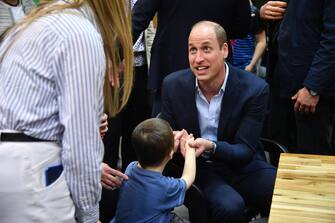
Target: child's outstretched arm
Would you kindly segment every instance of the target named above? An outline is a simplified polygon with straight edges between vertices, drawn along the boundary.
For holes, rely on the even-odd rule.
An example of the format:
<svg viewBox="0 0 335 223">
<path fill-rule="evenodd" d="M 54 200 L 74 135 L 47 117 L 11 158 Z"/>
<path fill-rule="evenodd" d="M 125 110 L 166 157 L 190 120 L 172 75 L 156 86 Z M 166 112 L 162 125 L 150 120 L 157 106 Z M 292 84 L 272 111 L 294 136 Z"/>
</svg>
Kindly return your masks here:
<svg viewBox="0 0 335 223">
<path fill-rule="evenodd" d="M 187 189 L 190 188 L 195 179 L 196 171 L 196 155 L 195 148 L 191 147 L 190 146 L 190 142 L 194 141 L 194 139 L 192 135 L 190 135 L 186 137 L 185 150 L 185 159 L 183 173 L 181 178 L 185 180 L 187 185 Z"/>
</svg>

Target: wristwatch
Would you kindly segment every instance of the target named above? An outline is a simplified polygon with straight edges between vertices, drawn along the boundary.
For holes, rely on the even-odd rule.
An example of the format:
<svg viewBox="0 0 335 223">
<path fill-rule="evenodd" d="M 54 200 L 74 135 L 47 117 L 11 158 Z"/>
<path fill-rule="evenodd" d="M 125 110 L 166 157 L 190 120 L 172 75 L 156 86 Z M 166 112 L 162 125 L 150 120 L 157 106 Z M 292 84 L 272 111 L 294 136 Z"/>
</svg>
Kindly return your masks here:
<svg viewBox="0 0 335 223">
<path fill-rule="evenodd" d="M 310 90 L 308 89 L 311 96 L 318 96 L 318 93 L 312 90 Z"/>
<path fill-rule="evenodd" d="M 207 152 L 211 155 L 213 155 L 215 153 L 217 145 L 216 144 L 214 141 L 211 141 L 212 147 L 209 151 L 208 149 Z"/>
<path fill-rule="evenodd" d="M 212 141 L 212 144 L 213 146 L 211 150 L 211 153 L 214 154 L 216 150 L 216 143 Z"/>
<path fill-rule="evenodd" d="M 212 141 L 210 141 L 212 145 L 211 149 L 207 150 L 204 151 L 201 156 L 205 158 L 206 159 L 210 159 L 213 154 L 215 153 L 216 149 L 216 143 Z"/>
</svg>

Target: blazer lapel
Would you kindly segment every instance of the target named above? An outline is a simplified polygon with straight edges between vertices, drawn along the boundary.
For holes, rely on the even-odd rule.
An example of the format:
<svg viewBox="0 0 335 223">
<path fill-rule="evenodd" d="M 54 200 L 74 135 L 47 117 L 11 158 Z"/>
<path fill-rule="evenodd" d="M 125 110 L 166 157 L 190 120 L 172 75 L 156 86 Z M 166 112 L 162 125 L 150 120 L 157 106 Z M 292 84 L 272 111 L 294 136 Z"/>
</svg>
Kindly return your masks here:
<svg viewBox="0 0 335 223">
<path fill-rule="evenodd" d="M 225 91 L 224 94 L 221 105 L 221 109 L 220 113 L 218 129 L 218 139 L 223 138 L 224 132 L 229 121 L 229 119 L 235 107 L 238 100 L 238 93 L 240 90 L 239 81 L 238 77 L 235 72 L 235 70 L 231 67 L 233 66 L 228 65 L 229 67 L 229 73 Z"/>
<path fill-rule="evenodd" d="M 200 130 L 198 117 L 198 113 L 196 105 L 196 96 L 195 81 L 195 77 L 191 71 L 190 70 L 191 77 L 185 79 L 186 83 L 185 86 L 187 86 L 187 89 L 183 89 L 185 99 L 181 101 L 189 102 L 184 104 L 185 108 L 184 112 L 185 111 L 189 111 L 187 119 L 188 119 L 188 121 L 184 123 L 189 123 L 188 129 L 189 133 L 193 133 L 194 137 L 201 137 Z"/>
</svg>

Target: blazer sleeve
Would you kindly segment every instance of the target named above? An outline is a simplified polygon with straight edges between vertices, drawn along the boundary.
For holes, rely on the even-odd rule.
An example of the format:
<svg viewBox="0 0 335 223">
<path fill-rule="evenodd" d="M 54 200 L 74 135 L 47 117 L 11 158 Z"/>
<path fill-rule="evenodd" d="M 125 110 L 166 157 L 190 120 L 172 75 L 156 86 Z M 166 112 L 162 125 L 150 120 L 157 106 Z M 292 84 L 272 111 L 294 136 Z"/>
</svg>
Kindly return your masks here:
<svg viewBox="0 0 335 223">
<path fill-rule="evenodd" d="M 323 25 L 322 32 L 320 36 L 320 44 L 318 49 L 315 54 L 307 75 L 304 82 L 304 86 L 309 89 L 313 90 L 322 95 L 327 88 L 329 84 L 334 82 L 335 62 L 335 1 L 324 1 L 325 3 L 323 14 Z"/>
<path fill-rule="evenodd" d="M 268 101 L 269 95 L 269 90 L 268 85 L 265 85 L 254 98 L 245 105 L 242 119 L 233 139 L 232 142 L 222 141 L 216 142 L 217 146 L 215 153 L 213 156 L 214 160 L 226 163 L 230 165 L 243 165 L 249 163 L 257 152 L 259 147 L 259 139 L 262 131 L 264 118 L 267 112 Z"/>
<path fill-rule="evenodd" d="M 244 37 L 248 34 L 250 30 L 251 18 L 250 4 L 248 0 L 233 0 L 237 2 L 235 2 L 235 8 L 234 19 L 231 25 L 231 29 L 229 39 L 243 38 Z"/>
<path fill-rule="evenodd" d="M 150 22 L 153 18 L 158 9 L 159 4 L 161 0 L 138 0 L 135 4 L 132 10 L 132 28 L 133 42 L 135 43 L 136 41 L 139 37 L 142 32 L 148 27 Z"/>
</svg>

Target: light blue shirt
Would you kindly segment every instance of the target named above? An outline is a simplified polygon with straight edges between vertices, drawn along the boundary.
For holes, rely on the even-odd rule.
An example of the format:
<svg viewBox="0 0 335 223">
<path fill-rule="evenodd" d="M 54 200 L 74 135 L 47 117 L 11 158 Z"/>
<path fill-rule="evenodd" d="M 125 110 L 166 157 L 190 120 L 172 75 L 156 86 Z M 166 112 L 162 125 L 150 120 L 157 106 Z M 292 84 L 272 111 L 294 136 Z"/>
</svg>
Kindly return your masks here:
<svg viewBox="0 0 335 223">
<path fill-rule="evenodd" d="M 100 181 L 101 177 L 101 163 L 103 155 L 103 145 L 99 132 L 100 117 L 103 111 L 103 87 L 106 64 L 102 39 L 94 20 L 94 14 L 87 5 L 79 10 L 75 9 L 51 14 L 40 18 L 29 26 L 18 36 L 9 35 L 0 46 L 0 94 L 0 130 L 8 129 L 20 131 L 28 135 L 41 139 L 57 141 L 62 147 L 61 158 L 67 183 L 76 208 L 76 214 L 80 222 L 96 222 L 98 218 L 98 204 L 100 199 L 101 189 Z M 13 41 L 13 38 L 18 38 L 5 54 L 3 53 Z"/>
<path fill-rule="evenodd" d="M 229 68 L 227 64 L 225 64 L 225 78 L 223 83 L 218 93 L 219 94 L 214 95 L 210 102 L 208 102 L 198 85 L 198 81 L 196 78 L 196 105 L 198 112 L 198 117 L 200 130 L 202 138 L 207 139 L 211 141 L 217 141 L 217 133 L 219 121 L 221 110 L 221 104 L 224 94 L 228 77 L 229 72 Z"/>
</svg>

